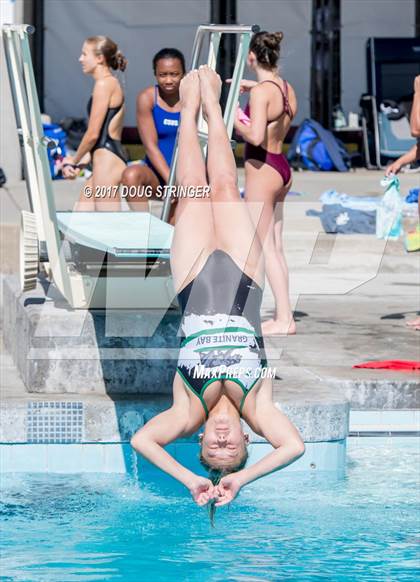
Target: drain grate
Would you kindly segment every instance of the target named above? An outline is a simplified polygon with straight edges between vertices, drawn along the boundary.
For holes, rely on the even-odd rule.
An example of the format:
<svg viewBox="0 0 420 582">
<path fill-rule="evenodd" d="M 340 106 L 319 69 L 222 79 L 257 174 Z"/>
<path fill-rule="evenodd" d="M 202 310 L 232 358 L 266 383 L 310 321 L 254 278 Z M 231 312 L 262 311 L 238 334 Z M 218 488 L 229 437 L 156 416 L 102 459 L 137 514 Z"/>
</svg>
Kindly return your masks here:
<svg viewBox="0 0 420 582">
<path fill-rule="evenodd" d="M 27 410 L 27 442 L 32 443 L 78 443 L 82 442 L 82 438 L 84 421 L 84 411 L 82 402 L 55 402 L 42 401 L 40 402 L 29 402 Z"/>
</svg>

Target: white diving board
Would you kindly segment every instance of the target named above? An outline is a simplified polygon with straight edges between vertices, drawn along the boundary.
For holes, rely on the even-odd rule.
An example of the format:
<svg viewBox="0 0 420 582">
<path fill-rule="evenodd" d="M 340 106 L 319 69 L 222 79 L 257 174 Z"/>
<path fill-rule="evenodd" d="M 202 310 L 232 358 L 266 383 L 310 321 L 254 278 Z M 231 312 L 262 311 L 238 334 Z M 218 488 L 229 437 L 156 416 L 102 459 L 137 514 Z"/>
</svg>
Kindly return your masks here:
<svg viewBox="0 0 420 582">
<path fill-rule="evenodd" d="M 174 229 L 171 225 L 146 212 L 57 212 L 57 219 L 58 227 L 64 238 L 70 242 L 101 251 L 111 253 L 117 257 L 146 258 L 169 258 Z"/>
</svg>

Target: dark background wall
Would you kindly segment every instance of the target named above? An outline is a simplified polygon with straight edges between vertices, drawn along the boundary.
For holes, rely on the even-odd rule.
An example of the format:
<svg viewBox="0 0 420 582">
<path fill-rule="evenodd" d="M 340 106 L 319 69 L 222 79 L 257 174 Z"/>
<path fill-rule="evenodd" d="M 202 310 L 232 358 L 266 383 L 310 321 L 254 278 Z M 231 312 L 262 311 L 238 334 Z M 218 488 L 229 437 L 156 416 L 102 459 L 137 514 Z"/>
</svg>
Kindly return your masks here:
<svg viewBox="0 0 420 582">
<path fill-rule="evenodd" d="M 56 120 L 68 115 L 83 116 L 93 81 L 84 76 L 77 61 L 84 38 L 94 34 L 107 34 L 117 41 L 129 61 L 128 69 L 122 80 L 125 84 L 128 105 L 126 125 L 135 125 L 135 97 L 138 91 L 153 82 L 151 62 L 154 53 L 164 46 L 174 46 L 183 51 L 189 63 L 195 30 L 198 24 L 214 21 L 256 24 L 271 31 L 280 30 L 284 32 L 280 63 L 281 74 L 294 86 L 299 98 L 298 122 L 311 114 L 311 79 L 317 63 L 312 51 L 313 11 L 320 4 L 334 4 L 333 0 L 75 0 L 26 0 L 25 5 L 25 20 L 33 19 L 39 30 L 33 42 L 37 59 L 40 92 L 43 97 L 44 110 Z M 333 100 L 339 99 L 345 112 L 357 111 L 360 94 L 366 91 L 366 42 L 369 37 L 413 37 L 418 29 L 420 20 L 419 0 L 335 0 L 339 8 L 338 77 L 335 81 Z M 234 49 L 227 47 L 226 56 Z"/>
</svg>

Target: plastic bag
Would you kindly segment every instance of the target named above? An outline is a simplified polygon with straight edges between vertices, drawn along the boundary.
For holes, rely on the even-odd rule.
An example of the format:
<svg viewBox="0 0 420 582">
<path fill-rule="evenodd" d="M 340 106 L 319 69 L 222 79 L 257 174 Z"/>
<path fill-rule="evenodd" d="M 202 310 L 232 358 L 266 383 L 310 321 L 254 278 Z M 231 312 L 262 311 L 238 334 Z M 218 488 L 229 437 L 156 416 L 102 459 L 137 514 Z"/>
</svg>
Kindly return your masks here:
<svg viewBox="0 0 420 582">
<path fill-rule="evenodd" d="M 376 236 L 380 239 L 397 240 L 402 232 L 401 216 L 402 212 L 402 200 L 400 194 L 400 184 L 399 180 L 396 176 L 392 175 L 385 177 L 381 180 L 381 186 L 386 188 L 385 192 L 378 206 L 376 214 Z"/>
</svg>

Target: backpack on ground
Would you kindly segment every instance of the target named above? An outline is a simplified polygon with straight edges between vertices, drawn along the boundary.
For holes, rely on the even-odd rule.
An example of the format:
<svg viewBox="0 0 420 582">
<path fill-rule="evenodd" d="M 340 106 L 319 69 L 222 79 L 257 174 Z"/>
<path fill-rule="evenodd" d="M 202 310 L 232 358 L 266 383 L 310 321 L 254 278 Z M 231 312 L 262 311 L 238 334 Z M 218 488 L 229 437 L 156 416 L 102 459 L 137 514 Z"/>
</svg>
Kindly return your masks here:
<svg viewBox="0 0 420 582">
<path fill-rule="evenodd" d="M 351 165 L 351 158 L 343 144 L 335 138 L 331 131 L 327 130 L 319 123 L 311 119 L 305 119 L 296 132 L 288 151 L 287 156 L 288 160 L 292 162 L 294 167 L 302 167 L 314 171 L 331 171 L 336 170 L 342 172 L 348 171 Z"/>
<path fill-rule="evenodd" d="M 48 161 L 49 161 L 51 177 L 54 179 L 61 176 L 60 172 L 62 159 L 66 156 L 67 150 L 66 146 L 67 138 L 67 134 L 60 125 L 54 124 L 43 124 L 44 135 L 52 140 L 52 142 L 47 149 Z"/>
</svg>

